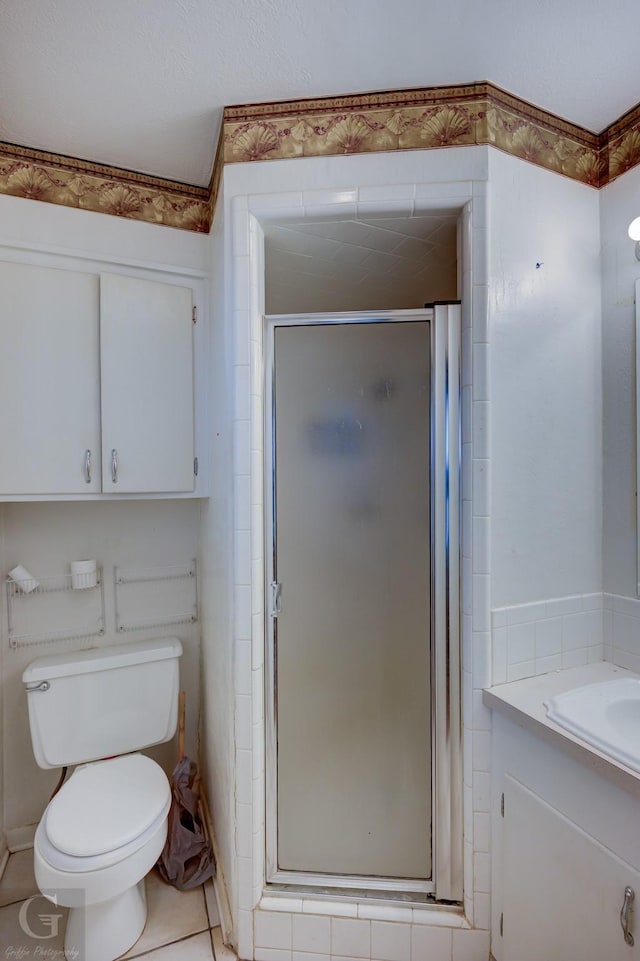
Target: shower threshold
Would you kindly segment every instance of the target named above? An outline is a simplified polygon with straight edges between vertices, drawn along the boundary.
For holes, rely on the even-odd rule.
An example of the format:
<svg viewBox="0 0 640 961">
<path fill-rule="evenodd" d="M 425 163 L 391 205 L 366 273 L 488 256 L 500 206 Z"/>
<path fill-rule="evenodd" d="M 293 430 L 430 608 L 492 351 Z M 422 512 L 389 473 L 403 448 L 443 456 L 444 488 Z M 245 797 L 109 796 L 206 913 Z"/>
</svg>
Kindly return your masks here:
<svg viewBox="0 0 640 961">
<path fill-rule="evenodd" d="M 447 909 L 459 906 L 461 902 L 446 900 L 437 900 L 433 892 L 407 891 L 388 889 L 383 886 L 372 888 L 339 887 L 334 884 L 325 886 L 268 883 L 263 890 L 266 896 L 306 897 L 330 901 L 361 901 L 365 900 L 371 903 L 397 905 L 401 903 L 413 906 L 420 906 Z"/>
</svg>

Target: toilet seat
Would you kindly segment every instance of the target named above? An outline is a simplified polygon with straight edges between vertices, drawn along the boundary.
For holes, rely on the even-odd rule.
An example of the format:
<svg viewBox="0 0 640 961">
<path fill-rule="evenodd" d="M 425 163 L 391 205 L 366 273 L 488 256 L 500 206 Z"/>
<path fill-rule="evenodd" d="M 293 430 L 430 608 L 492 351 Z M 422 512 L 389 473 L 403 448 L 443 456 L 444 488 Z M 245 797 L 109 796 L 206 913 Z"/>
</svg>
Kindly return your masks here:
<svg viewBox="0 0 640 961">
<path fill-rule="evenodd" d="M 101 855 L 85 857 L 79 857 L 66 854 L 60 851 L 51 844 L 46 832 L 46 815 L 41 821 L 37 829 L 34 843 L 42 857 L 50 866 L 62 872 L 75 873 L 96 872 L 125 860 L 134 854 L 151 840 L 165 820 L 170 805 L 170 801 L 165 810 L 148 828 L 142 835 L 125 845 Z"/>
<path fill-rule="evenodd" d="M 134 754 L 82 766 L 75 771 L 71 778 L 49 804 L 37 830 L 36 841 L 44 859 L 57 869 L 74 873 L 100 870 L 125 859 L 142 847 L 156 832 L 168 813 L 171 797 L 169 782 L 159 765 L 144 755 Z"/>
</svg>

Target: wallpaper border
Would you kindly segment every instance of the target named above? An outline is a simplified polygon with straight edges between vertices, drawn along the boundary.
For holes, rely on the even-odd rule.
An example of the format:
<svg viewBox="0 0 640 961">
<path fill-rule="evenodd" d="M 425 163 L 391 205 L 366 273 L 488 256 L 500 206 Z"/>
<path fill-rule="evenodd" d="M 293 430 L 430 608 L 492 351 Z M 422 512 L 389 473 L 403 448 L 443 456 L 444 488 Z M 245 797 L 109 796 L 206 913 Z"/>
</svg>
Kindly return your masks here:
<svg viewBox="0 0 640 961">
<path fill-rule="evenodd" d="M 601 186 L 600 136 L 542 110 L 488 83 L 400 91 L 392 91 L 344 97 L 225 107 L 222 129 L 224 164 L 261 160 L 487 144 L 595 187 Z"/>
<path fill-rule="evenodd" d="M 598 189 L 640 163 L 640 103 L 598 135 L 539 108 L 490 83 L 479 83 L 231 106 L 225 107 L 212 176 L 208 187 L 198 187 L 0 141 L 0 193 L 204 233 L 209 232 L 225 164 L 300 157 L 325 156 L 474 145 L 488 145 Z"/>
<path fill-rule="evenodd" d="M 112 167 L 7 143 L 0 141 L 0 193 L 75 208 L 111 214 L 119 217 L 207 233 L 210 227 L 210 187 L 198 187 L 166 180 L 119 168 Z"/>
</svg>

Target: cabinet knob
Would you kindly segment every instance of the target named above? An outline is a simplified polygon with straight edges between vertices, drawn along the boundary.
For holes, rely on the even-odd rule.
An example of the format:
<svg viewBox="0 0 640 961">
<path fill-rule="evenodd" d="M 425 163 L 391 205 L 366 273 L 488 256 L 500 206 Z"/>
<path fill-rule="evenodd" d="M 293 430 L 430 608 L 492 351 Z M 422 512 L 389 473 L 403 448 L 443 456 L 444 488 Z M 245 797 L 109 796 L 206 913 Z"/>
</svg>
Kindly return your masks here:
<svg viewBox="0 0 640 961">
<path fill-rule="evenodd" d="M 118 463 L 117 450 L 112 448 L 111 457 L 111 464 L 112 481 L 115 485 L 118 480 Z"/>
<path fill-rule="evenodd" d="M 631 886 L 626 886 L 624 892 L 624 899 L 620 914 L 620 922 L 623 930 L 625 943 L 629 945 L 634 945 L 634 937 L 630 930 L 632 909 L 632 905 L 635 897 L 635 892 Z"/>
<path fill-rule="evenodd" d="M 85 453 L 85 462 L 84 466 L 85 472 L 85 480 L 87 484 L 91 483 L 91 450 L 86 448 Z"/>
</svg>

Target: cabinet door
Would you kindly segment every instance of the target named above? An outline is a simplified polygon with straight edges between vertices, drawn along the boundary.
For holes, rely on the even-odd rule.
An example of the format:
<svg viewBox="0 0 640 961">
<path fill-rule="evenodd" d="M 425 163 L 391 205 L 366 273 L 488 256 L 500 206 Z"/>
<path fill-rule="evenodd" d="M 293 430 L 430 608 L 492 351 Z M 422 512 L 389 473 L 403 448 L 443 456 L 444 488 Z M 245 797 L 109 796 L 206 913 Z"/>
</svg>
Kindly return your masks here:
<svg viewBox="0 0 640 961">
<path fill-rule="evenodd" d="M 100 490 L 100 420 L 98 341 L 99 287 L 96 275 L 3 262 L 0 266 L 0 495 L 90 493 Z"/>
<path fill-rule="evenodd" d="M 630 923 L 635 943 L 632 947 L 625 943 L 620 917 L 626 885 L 631 886 L 640 899 L 640 874 L 632 867 L 596 841 L 536 795 L 508 776 L 505 780 L 505 799 L 503 855 L 504 884 L 503 907 L 503 961 L 635 961 L 640 958 L 640 923 Z M 637 918 L 640 912 L 640 903 L 635 905 Z"/>
<path fill-rule="evenodd" d="M 102 275 L 100 279 L 100 341 L 102 409 L 102 491 L 112 493 L 192 491 L 194 483 L 193 349 L 192 316 L 192 291 L 188 288 L 115 275 Z"/>
</svg>

